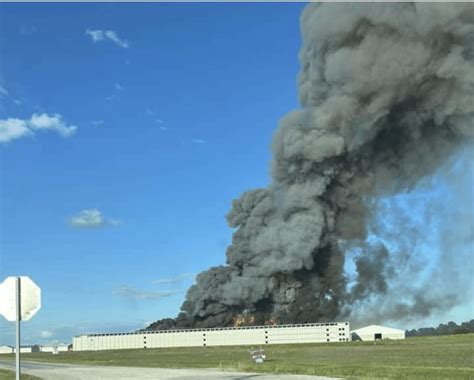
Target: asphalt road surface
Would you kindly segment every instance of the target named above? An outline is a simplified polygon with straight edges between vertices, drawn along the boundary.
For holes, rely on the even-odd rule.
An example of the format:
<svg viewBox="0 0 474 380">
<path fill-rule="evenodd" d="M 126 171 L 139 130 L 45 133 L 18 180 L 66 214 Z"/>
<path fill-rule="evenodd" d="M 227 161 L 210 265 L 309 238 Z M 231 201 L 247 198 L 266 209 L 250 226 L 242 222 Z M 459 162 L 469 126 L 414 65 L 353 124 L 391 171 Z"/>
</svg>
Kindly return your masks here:
<svg viewBox="0 0 474 380">
<path fill-rule="evenodd" d="M 333 378 L 318 376 L 292 375 L 281 375 L 246 373 L 232 372 L 209 369 L 174 369 L 152 368 L 124 367 L 94 366 L 67 364 L 57 364 L 33 362 L 21 361 L 22 372 L 39 377 L 45 380 L 77 380 L 138 379 L 181 380 L 269 380 L 284 380 L 328 380 Z M 5 369 L 15 370 L 15 362 L 8 360 L 0 360 L 0 368 Z"/>
</svg>

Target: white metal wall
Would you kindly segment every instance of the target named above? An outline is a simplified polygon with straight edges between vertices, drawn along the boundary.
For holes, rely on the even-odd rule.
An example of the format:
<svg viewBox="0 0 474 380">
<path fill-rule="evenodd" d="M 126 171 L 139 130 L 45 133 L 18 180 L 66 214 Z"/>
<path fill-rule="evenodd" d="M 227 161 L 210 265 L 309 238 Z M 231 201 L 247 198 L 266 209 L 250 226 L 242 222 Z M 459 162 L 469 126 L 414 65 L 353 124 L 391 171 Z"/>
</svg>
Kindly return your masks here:
<svg viewBox="0 0 474 380">
<path fill-rule="evenodd" d="M 20 353 L 32 353 L 32 347 L 20 347 Z M 13 348 L 13 353 L 16 353 L 16 347 Z"/>
<path fill-rule="evenodd" d="M 405 339 L 405 331 L 384 326 L 375 325 L 371 325 L 352 331 L 351 333 L 353 340 L 374 341 L 376 338 L 376 334 L 378 335 L 378 339 L 393 339 L 391 340 Z"/>
<path fill-rule="evenodd" d="M 383 339 L 398 340 L 405 339 L 405 335 L 402 333 L 395 334 L 385 333 L 379 333 L 381 334 L 381 338 L 379 339 Z M 375 334 L 363 334 L 359 336 L 362 341 L 374 341 L 375 339 Z"/>
<path fill-rule="evenodd" d="M 131 333 L 91 334 L 73 337 L 73 350 L 78 351 L 122 349 L 143 348 L 180 347 L 218 346 L 249 345 L 282 344 L 293 343 L 336 342 L 350 341 L 350 330 L 348 322 L 333 322 L 331 323 L 286 325 L 215 328 L 207 329 L 151 331 Z"/>
<path fill-rule="evenodd" d="M 9 346 L 0 346 L 0 354 L 9 354 L 13 353 L 13 347 Z"/>
</svg>

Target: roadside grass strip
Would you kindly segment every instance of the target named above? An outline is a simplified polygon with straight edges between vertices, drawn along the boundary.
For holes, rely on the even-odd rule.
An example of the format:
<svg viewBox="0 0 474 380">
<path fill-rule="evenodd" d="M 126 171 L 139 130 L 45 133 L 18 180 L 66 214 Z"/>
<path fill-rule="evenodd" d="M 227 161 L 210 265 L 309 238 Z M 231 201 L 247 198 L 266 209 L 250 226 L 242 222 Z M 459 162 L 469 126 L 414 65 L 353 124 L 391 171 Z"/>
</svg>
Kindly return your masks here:
<svg viewBox="0 0 474 380">
<path fill-rule="evenodd" d="M 258 347 L 247 347 L 239 346 L 217 347 L 172 348 L 70 352 L 53 355 L 45 353 L 22 354 L 23 360 L 43 362 L 114 366 L 175 368 L 213 368 L 217 369 L 281 374 L 288 373 L 340 377 L 354 379 L 474 379 L 474 334 L 428 337 L 418 337 L 395 341 L 358 342 L 282 345 L 269 345 L 264 347 L 267 357 L 265 363 L 255 364 L 250 358 L 249 351 Z M 5 358 L 12 355 L 0 355 L 0 358 Z"/>
</svg>

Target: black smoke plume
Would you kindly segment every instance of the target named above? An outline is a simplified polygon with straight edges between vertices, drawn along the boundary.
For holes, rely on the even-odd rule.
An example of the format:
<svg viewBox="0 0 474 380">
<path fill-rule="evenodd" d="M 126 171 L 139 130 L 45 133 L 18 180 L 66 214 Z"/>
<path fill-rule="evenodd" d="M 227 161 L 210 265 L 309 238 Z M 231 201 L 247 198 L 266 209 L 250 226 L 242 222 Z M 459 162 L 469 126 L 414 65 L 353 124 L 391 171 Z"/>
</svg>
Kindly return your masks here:
<svg viewBox="0 0 474 380">
<path fill-rule="evenodd" d="M 368 229 L 374 217 L 374 200 L 413 189 L 424 179 L 432 175 L 452 156 L 472 143 L 474 106 L 474 4 L 464 3 L 322 3 L 307 5 L 301 16 L 302 47 L 300 53 L 301 70 L 298 81 L 301 107 L 283 117 L 273 139 L 271 168 L 272 182 L 267 188 L 246 191 L 234 201 L 227 217 L 228 225 L 236 231 L 226 253 L 226 265 L 211 268 L 197 276 L 196 283 L 188 291 L 179 317 L 153 323 L 150 328 L 231 326 L 236 315 L 252 315 L 255 325 L 274 319 L 279 323 L 294 323 L 324 321 L 355 316 L 357 306 L 370 297 L 387 293 L 390 283 L 397 275 L 397 263 L 392 260 L 390 249 L 381 243 L 368 243 Z M 388 313 L 424 314 L 437 307 L 436 301 L 408 287 L 405 303 L 395 303 Z M 354 260 L 357 277 L 350 288 L 344 268 L 347 252 L 354 249 L 358 252 Z"/>
</svg>

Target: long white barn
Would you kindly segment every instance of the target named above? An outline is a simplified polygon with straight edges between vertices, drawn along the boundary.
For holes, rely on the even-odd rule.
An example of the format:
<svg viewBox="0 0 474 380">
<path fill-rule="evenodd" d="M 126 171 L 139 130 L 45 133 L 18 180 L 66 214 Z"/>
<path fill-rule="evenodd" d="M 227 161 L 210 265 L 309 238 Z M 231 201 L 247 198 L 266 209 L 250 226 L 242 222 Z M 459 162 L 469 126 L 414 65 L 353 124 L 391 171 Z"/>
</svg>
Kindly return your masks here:
<svg viewBox="0 0 474 380">
<path fill-rule="evenodd" d="M 318 323 L 287 325 L 275 325 L 197 329 L 177 330 L 164 330 L 124 333 L 90 334 L 73 337 L 73 351 L 80 351 L 148 348 L 179 347 L 220 346 L 302 343 L 333 342 L 344 342 L 350 340 L 350 331 L 349 322 L 333 322 L 329 323 Z"/>
</svg>

